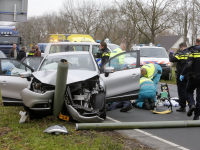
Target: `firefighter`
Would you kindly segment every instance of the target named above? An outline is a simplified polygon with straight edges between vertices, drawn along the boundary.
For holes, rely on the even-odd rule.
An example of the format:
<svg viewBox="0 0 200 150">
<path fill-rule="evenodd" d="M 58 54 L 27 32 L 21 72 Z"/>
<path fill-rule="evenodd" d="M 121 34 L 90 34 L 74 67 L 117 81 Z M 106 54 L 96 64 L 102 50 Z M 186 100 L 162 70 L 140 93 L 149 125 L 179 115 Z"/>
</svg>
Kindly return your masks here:
<svg viewBox="0 0 200 150">
<path fill-rule="evenodd" d="M 155 106 L 156 98 L 155 100 L 156 94 L 156 89 L 152 80 L 144 77 L 140 78 L 140 84 L 139 99 L 136 100 L 134 104 L 134 106 L 141 108 L 147 109 L 149 110 L 154 108 Z"/>
<path fill-rule="evenodd" d="M 180 76 L 180 81 L 183 81 L 187 74 L 188 78 L 188 81 L 186 89 L 186 91 L 188 98 L 189 111 L 187 112 L 187 116 L 189 116 L 189 117 L 193 115 L 193 111 L 195 111 L 193 120 L 199 120 L 200 112 L 200 68 L 199 70 L 200 62 L 200 38 L 197 38 L 196 41 L 196 45 L 189 48 L 188 48 L 190 52 L 185 66 Z M 194 95 L 193 97 L 194 91 L 196 88 L 196 95 L 197 93 L 196 100 L 196 105 L 195 107 Z"/>
<path fill-rule="evenodd" d="M 107 44 L 105 42 L 101 42 L 100 45 L 100 49 L 102 53 L 101 67 L 103 69 L 104 69 L 104 65 L 109 59 L 110 55 L 110 51 L 107 47 Z"/>
<path fill-rule="evenodd" d="M 176 111 L 181 112 L 186 112 L 185 106 L 186 107 L 187 96 L 186 91 L 187 80 L 186 76 L 185 78 L 182 82 L 179 80 L 180 76 L 180 74 L 182 71 L 186 63 L 188 57 L 189 51 L 187 48 L 187 44 L 184 42 L 179 45 L 180 51 L 174 55 L 174 52 L 171 50 L 169 54 L 170 63 L 171 62 L 177 62 L 176 69 L 175 73 L 176 73 L 177 84 L 178 90 L 179 102 L 180 108 L 176 109 Z"/>
<path fill-rule="evenodd" d="M 147 78 L 152 80 L 154 83 L 154 85 L 157 91 L 157 85 L 159 82 L 160 78 L 162 74 L 162 67 L 161 69 L 160 65 L 154 64 L 145 64 L 147 65 L 143 65 L 141 68 L 141 75 Z"/>
</svg>

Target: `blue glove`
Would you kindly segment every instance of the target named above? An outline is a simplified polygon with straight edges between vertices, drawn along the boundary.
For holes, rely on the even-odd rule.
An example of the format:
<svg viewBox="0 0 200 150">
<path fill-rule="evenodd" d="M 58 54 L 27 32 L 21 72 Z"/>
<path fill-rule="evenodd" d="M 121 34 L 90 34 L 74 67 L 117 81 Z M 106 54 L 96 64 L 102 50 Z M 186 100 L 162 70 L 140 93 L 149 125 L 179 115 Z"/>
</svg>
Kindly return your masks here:
<svg viewBox="0 0 200 150">
<path fill-rule="evenodd" d="M 180 75 L 180 81 L 183 81 L 184 77 L 183 75 Z"/>
<path fill-rule="evenodd" d="M 170 53 L 174 53 L 173 49 L 172 51 L 171 49 Z"/>
</svg>

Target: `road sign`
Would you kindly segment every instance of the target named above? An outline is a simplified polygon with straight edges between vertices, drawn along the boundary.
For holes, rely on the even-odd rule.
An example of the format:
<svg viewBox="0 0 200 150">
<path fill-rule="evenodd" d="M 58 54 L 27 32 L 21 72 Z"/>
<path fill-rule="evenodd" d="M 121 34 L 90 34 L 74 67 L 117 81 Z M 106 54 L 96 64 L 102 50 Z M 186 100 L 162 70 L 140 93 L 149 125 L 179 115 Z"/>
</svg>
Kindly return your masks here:
<svg viewBox="0 0 200 150">
<path fill-rule="evenodd" d="M 28 0 L 0 0 L 0 21 L 18 22 L 26 22 L 27 20 L 27 12 Z"/>
</svg>

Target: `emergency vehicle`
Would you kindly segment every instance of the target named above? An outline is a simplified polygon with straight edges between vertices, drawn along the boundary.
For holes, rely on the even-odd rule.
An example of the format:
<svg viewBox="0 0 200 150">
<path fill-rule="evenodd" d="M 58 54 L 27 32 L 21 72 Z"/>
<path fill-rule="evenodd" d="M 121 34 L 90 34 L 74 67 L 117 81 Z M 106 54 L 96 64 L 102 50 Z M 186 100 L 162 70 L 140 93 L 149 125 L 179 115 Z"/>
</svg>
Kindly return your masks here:
<svg viewBox="0 0 200 150">
<path fill-rule="evenodd" d="M 5 54 L 8 56 L 9 54 L 9 52 L 12 48 L 14 43 L 15 44 L 17 45 L 17 51 L 19 51 L 19 46 L 22 42 L 22 40 L 20 36 L 19 38 L 19 33 L 16 29 L 15 26 L 0 26 L 0 50 Z"/>
<path fill-rule="evenodd" d="M 94 35 L 84 34 L 51 34 L 50 37 L 50 42 L 95 42 L 94 39 Z"/>
<path fill-rule="evenodd" d="M 168 54 L 165 48 L 160 46 L 161 45 L 155 46 L 151 43 L 147 45 L 143 44 L 137 45 L 133 45 L 131 49 L 132 50 L 140 50 L 140 66 L 142 66 L 149 63 L 159 64 L 162 68 L 162 78 L 169 79 L 170 81 L 171 77 L 171 63 L 170 63 Z"/>
</svg>

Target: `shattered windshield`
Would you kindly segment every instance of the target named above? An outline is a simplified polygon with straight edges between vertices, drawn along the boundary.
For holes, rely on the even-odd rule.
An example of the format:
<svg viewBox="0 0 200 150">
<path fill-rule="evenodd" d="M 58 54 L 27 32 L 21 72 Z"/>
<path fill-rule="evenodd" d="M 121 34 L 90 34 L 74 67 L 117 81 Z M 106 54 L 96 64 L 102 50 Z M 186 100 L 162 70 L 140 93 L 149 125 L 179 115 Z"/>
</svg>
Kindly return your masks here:
<svg viewBox="0 0 200 150">
<path fill-rule="evenodd" d="M 62 55 L 50 56 L 46 57 L 46 59 L 44 60 L 42 65 L 41 66 L 40 70 L 57 70 L 58 62 L 62 59 L 66 59 L 68 61 L 69 65 L 69 70 L 81 70 L 94 71 L 96 70 L 94 64 L 94 63 L 90 55 L 88 54 L 80 54 L 78 55 Z"/>
</svg>

